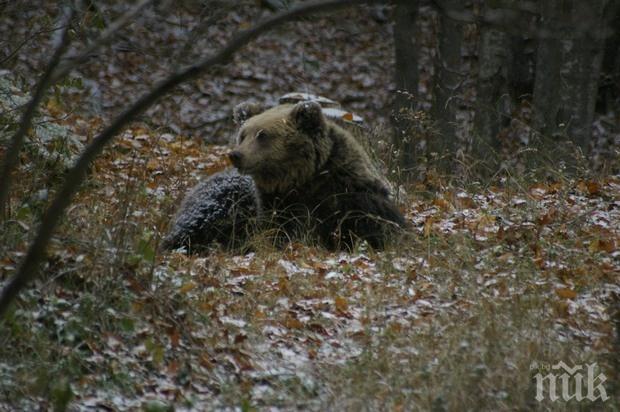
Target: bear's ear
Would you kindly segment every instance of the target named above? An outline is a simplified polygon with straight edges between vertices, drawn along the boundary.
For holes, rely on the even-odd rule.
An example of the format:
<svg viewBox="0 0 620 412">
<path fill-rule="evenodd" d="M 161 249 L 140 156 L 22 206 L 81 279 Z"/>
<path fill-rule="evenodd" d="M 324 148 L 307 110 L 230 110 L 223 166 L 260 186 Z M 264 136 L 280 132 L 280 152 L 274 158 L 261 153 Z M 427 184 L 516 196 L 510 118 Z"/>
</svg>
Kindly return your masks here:
<svg viewBox="0 0 620 412">
<path fill-rule="evenodd" d="M 314 101 L 305 101 L 296 104 L 293 108 L 291 114 L 293 120 L 297 126 L 297 127 L 310 134 L 314 134 L 321 131 L 325 128 L 325 121 L 320 104 Z"/>
<path fill-rule="evenodd" d="M 252 117 L 263 112 L 264 110 L 260 104 L 253 102 L 247 102 L 241 103 L 234 107 L 233 112 L 233 118 L 235 123 L 239 126 L 247 120 Z"/>
</svg>

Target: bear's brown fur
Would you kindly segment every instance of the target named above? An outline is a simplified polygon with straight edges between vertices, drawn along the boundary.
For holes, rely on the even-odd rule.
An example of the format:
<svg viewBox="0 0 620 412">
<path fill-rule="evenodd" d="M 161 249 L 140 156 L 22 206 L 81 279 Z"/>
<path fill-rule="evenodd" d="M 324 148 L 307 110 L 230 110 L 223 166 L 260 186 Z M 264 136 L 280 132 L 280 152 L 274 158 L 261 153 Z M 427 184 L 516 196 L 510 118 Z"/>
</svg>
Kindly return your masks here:
<svg viewBox="0 0 620 412">
<path fill-rule="evenodd" d="M 390 199 L 388 188 L 374 167 L 365 151 L 350 133 L 325 118 L 319 105 L 314 102 L 302 102 L 295 105 L 286 104 L 275 107 L 261 113 L 256 105 L 240 105 L 235 110 L 235 119 L 242 123 L 237 138 L 237 146 L 228 156 L 241 173 L 250 175 L 254 180 L 266 216 L 273 216 L 277 226 L 289 236 L 316 234 L 322 243 L 332 247 L 351 246 L 357 238 L 366 240 L 375 247 L 381 247 L 389 235 L 397 229 L 405 226 L 404 218 Z"/>
</svg>

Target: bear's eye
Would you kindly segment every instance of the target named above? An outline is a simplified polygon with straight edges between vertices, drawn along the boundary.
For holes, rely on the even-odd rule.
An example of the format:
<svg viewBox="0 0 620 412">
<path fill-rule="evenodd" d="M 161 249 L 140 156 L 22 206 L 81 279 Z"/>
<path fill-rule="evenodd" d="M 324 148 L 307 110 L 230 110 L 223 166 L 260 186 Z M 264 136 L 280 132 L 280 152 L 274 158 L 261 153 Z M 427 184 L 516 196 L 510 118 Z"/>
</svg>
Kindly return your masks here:
<svg viewBox="0 0 620 412">
<path fill-rule="evenodd" d="M 268 137 L 267 133 L 263 130 L 261 128 L 256 134 L 256 139 L 259 140 L 267 140 L 268 138 Z"/>
</svg>

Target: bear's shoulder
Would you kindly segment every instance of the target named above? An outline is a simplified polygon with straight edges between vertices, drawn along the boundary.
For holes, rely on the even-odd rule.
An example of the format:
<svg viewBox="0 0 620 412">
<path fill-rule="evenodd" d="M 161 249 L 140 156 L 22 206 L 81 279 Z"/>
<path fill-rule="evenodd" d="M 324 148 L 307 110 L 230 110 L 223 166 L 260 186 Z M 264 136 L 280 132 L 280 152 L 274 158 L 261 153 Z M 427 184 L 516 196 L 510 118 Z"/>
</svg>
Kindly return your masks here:
<svg viewBox="0 0 620 412">
<path fill-rule="evenodd" d="M 321 180 L 327 180 L 334 179 L 341 182 L 345 187 L 350 190 L 375 193 L 388 196 L 389 194 L 389 188 L 378 168 L 373 162 L 364 148 L 352 134 L 348 131 L 335 124 L 329 124 L 329 135 L 333 142 L 332 148 L 332 152 L 325 165 L 323 173 L 319 172 L 316 177 Z"/>
</svg>

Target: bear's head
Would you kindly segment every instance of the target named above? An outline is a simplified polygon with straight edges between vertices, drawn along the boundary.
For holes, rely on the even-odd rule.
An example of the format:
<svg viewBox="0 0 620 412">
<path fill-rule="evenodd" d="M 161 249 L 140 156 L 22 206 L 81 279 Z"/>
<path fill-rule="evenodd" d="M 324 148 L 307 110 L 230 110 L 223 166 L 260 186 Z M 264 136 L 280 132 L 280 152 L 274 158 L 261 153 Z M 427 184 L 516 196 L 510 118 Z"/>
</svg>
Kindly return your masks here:
<svg viewBox="0 0 620 412">
<path fill-rule="evenodd" d="M 264 193 L 282 193 L 301 186 L 319 172 L 329 156 L 333 143 L 329 136 L 327 124 L 319 104 L 315 102 L 301 102 L 295 105 L 286 104 L 275 107 L 261 113 L 258 105 L 242 104 L 236 107 L 234 113 L 235 121 L 240 125 L 235 148 L 229 154 L 230 161 L 242 173 L 252 176 L 259 190 Z"/>
</svg>

